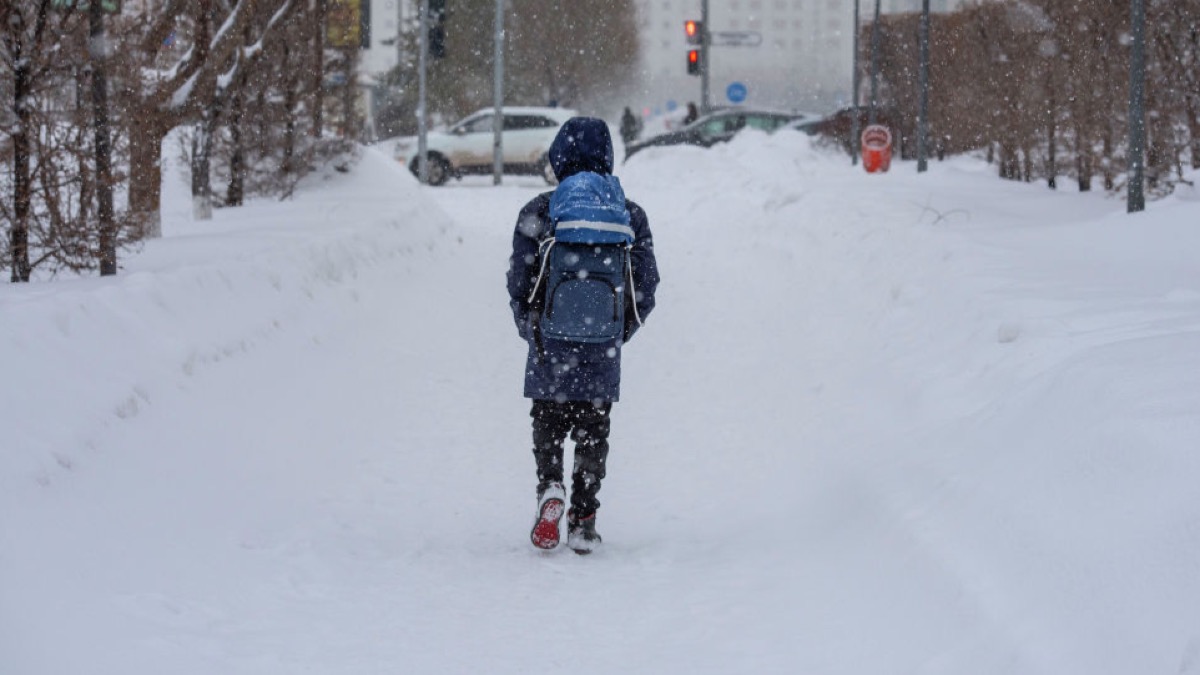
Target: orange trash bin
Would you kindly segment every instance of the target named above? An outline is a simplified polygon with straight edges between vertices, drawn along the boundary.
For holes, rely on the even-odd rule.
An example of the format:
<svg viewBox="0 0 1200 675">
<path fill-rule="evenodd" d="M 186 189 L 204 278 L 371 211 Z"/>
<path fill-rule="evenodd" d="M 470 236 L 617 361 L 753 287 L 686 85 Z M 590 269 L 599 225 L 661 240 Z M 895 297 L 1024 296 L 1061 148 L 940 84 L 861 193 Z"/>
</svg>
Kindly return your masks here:
<svg viewBox="0 0 1200 675">
<path fill-rule="evenodd" d="M 889 171 L 892 152 L 892 136 L 890 131 L 885 125 L 869 125 L 863 132 L 861 138 L 862 157 L 864 169 L 869 173 L 880 173 Z"/>
</svg>

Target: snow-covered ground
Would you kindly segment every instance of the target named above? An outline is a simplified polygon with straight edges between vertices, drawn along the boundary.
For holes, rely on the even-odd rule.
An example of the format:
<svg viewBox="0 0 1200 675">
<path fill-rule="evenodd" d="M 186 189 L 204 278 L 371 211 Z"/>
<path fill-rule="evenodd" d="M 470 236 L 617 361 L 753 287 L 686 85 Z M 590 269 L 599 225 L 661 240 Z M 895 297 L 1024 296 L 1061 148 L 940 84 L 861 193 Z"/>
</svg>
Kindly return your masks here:
<svg viewBox="0 0 1200 675">
<path fill-rule="evenodd" d="M 11 675 L 498 673 L 1088 673 L 1200 673 L 1200 264 L 1200 194 L 1192 187 L 1131 217 L 1120 200 L 995 180 L 990 168 L 967 158 L 875 177 L 812 149 L 801 134 L 745 134 L 726 147 L 649 149 L 618 170 L 629 195 L 649 211 L 663 279 L 656 312 L 628 349 L 599 524 L 606 548 L 591 557 L 533 551 L 527 539 L 535 498 L 527 403 L 520 396 L 524 349 L 511 323 L 503 283 L 514 215 L 542 187 L 529 178 L 422 188 L 383 152 L 369 151 L 355 171 L 316 179 L 291 202 L 261 202 L 193 224 L 181 183 L 169 184 L 163 239 L 126 258 L 121 276 L 0 287 L 0 349 L 4 355 L 0 461 L 0 673 Z"/>
</svg>

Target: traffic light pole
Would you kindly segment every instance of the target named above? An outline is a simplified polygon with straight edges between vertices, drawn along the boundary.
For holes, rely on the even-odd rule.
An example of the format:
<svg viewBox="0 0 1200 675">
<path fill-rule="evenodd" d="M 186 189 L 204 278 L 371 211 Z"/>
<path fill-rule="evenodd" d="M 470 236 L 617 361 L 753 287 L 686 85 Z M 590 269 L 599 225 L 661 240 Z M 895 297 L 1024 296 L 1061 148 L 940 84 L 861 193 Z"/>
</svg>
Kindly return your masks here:
<svg viewBox="0 0 1200 675">
<path fill-rule="evenodd" d="M 711 43 L 709 24 L 709 0 L 702 0 L 701 9 L 701 21 L 702 29 L 700 39 L 701 83 L 701 113 L 706 113 L 711 110 L 710 97 L 710 63 L 709 54 Z"/>
</svg>

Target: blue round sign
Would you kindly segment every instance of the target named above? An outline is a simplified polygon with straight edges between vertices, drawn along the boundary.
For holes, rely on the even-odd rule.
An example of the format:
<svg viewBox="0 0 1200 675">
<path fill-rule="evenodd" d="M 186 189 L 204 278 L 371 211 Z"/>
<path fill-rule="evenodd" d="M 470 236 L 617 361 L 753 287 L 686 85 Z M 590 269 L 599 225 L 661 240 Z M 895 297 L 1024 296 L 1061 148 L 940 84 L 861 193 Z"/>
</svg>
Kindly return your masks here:
<svg viewBox="0 0 1200 675">
<path fill-rule="evenodd" d="M 740 103 L 746 100 L 748 93 L 748 88 L 742 82 L 733 82 L 727 86 L 726 94 L 729 101 L 733 103 Z"/>
</svg>

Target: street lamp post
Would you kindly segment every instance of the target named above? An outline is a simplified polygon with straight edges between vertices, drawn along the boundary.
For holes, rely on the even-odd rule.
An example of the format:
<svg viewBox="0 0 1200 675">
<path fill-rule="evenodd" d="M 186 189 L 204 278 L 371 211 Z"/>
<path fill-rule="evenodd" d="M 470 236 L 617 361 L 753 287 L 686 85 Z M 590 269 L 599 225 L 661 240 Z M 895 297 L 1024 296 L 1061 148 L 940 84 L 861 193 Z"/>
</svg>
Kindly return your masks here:
<svg viewBox="0 0 1200 675">
<path fill-rule="evenodd" d="M 1144 0 L 1131 0 L 1132 10 L 1132 39 L 1130 61 L 1129 138 L 1127 159 L 1129 174 L 1127 201 L 1127 212 L 1132 213 L 1145 210 L 1144 181 L 1145 112 L 1144 107 L 1145 79 L 1145 11 Z"/>
<path fill-rule="evenodd" d="M 879 56 L 881 0 L 875 0 L 874 19 L 872 30 L 871 61 L 871 78 L 870 103 L 868 124 L 873 126 L 877 122 L 877 108 Z"/>
<path fill-rule="evenodd" d="M 919 28 L 920 55 L 919 72 L 919 110 L 917 146 L 918 162 L 917 169 L 919 173 L 927 171 L 928 165 L 927 155 L 928 151 L 928 127 L 929 67 L 929 30 L 930 26 L 929 5 L 929 0 L 922 0 L 922 11 Z"/>
<path fill-rule="evenodd" d="M 857 149 L 859 130 L 859 91 L 860 87 L 859 60 L 860 0 L 854 0 L 853 38 L 852 77 L 852 105 L 850 146 L 852 165 L 857 165 L 859 153 Z"/>
<path fill-rule="evenodd" d="M 495 113 L 493 121 L 493 183 L 499 186 L 502 182 L 503 168 L 503 150 L 502 139 L 503 117 L 503 81 L 504 71 L 503 54 L 504 32 L 504 16 L 503 12 L 504 0 L 495 0 L 494 53 L 495 64 L 494 73 L 494 103 Z"/>
<path fill-rule="evenodd" d="M 426 104 L 426 80 L 428 41 L 428 0 L 419 0 L 419 19 L 418 96 L 418 107 L 417 111 L 418 131 L 418 179 L 421 184 L 427 184 L 429 176 L 428 167 Z"/>
</svg>

